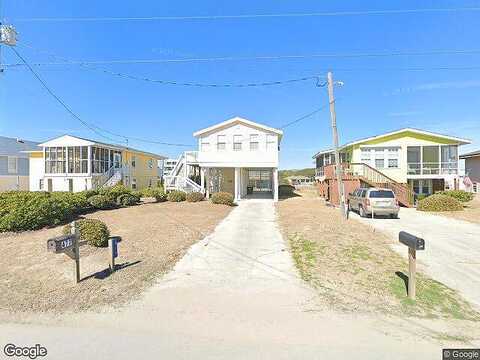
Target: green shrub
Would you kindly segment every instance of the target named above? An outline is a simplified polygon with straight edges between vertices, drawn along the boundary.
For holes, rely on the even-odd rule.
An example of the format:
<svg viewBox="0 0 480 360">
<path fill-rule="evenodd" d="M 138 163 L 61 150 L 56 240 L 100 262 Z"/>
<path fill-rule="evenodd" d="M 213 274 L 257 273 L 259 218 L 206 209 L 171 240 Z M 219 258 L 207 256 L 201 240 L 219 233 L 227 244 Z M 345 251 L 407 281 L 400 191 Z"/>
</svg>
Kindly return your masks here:
<svg viewBox="0 0 480 360">
<path fill-rule="evenodd" d="M 294 194 L 295 187 L 291 185 L 279 185 L 278 188 L 278 192 L 279 196 L 290 196 Z"/>
<path fill-rule="evenodd" d="M 186 201 L 189 202 L 198 202 L 203 200 L 204 198 L 204 197 L 203 193 L 199 192 L 191 192 L 186 195 Z"/>
<path fill-rule="evenodd" d="M 101 188 L 98 192 L 99 195 L 102 195 L 108 197 L 111 201 L 115 202 L 117 198 L 121 195 L 126 194 L 131 194 L 132 191 L 125 186 L 121 184 L 118 184 L 111 187 L 105 187 Z"/>
<path fill-rule="evenodd" d="M 436 193 L 439 194 L 446 195 L 456 199 L 461 202 L 468 202 L 472 200 L 473 200 L 474 194 L 463 190 L 446 190 L 448 191 L 443 191 Z"/>
<path fill-rule="evenodd" d="M 418 194 L 417 197 L 417 201 L 420 201 L 428 197 L 430 195 L 424 194 Z"/>
<path fill-rule="evenodd" d="M 461 202 L 452 197 L 446 195 L 440 194 L 434 194 L 418 202 L 417 210 L 424 211 L 458 211 L 463 210 L 463 206 L 462 206 Z"/>
<path fill-rule="evenodd" d="M 178 191 L 176 190 L 168 193 L 167 198 L 168 201 L 175 202 L 181 202 L 186 200 L 186 193 L 182 191 Z"/>
<path fill-rule="evenodd" d="M 76 214 L 86 211 L 90 206 L 86 199 L 85 194 L 81 193 L 56 192 L 52 193 L 44 192 L 13 191 L 0 193 L 0 232 L 11 231 L 35 230 L 47 226 L 56 225 L 71 218 Z"/>
<path fill-rule="evenodd" d="M 158 202 L 162 202 L 167 200 L 167 197 L 164 192 L 162 187 L 156 187 L 152 188 L 145 188 L 141 190 L 141 197 L 152 198 L 156 198 L 154 199 Z"/>
<path fill-rule="evenodd" d="M 115 207 L 116 205 L 115 201 L 111 200 L 111 198 L 105 195 L 94 195 L 88 199 L 90 203 L 94 208 L 99 209 L 111 209 Z"/>
<path fill-rule="evenodd" d="M 91 189 L 93 190 L 86 190 L 82 192 L 83 194 L 84 192 L 85 196 L 87 199 L 91 197 L 91 196 L 98 195 L 98 190 L 97 190 Z"/>
<path fill-rule="evenodd" d="M 140 198 L 139 197 L 134 195 L 135 194 L 122 194 L 117 198 L 116 203 L 119 206 L 132 206 L 138 204 L 138 203 L 140 200 Z"/>
<path fill-rule="evenodd" d="M 108 228 L 105 223 L 99 220 L 95 219 L 83 219 L 75 222 L 79 232 L 80 240 L 85 241 L 92 246 L 100 247 L 104 247 L 108 245 L 108 241 L 110 234 Z M 63 227 L 63 232 L 65 235 L 70 234 L 71 228 L 69 223 Z"/>
<path fill-rule="evenodd" d="M 218 192 L 212 194 L 211 199 L 212 203 L 217 204 L 221 204 L 231 206 L 235 205 L 234 204 L 234 200 L 233 195 L 227 192 Z"/>
</svg>

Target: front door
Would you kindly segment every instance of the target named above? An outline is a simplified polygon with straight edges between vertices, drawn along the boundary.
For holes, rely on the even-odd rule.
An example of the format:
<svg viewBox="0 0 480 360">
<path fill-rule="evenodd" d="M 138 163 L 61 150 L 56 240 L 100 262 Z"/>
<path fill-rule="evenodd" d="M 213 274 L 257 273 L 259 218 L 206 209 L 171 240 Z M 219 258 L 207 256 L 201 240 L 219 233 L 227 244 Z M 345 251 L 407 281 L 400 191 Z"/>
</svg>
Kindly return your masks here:
<svg viewBox="0 0 480 360">
<path fill-rule="evenodd" d="M 53 185 L 51 177 L 50 179 L 47 179 L 47 190 L 48 192 L 52 192 L 53 190 Z"/>
<path fill-rule="evenodd" d="M 69 192 L 73 192 L 73 179 L 68 179 Z"/>
</svg>

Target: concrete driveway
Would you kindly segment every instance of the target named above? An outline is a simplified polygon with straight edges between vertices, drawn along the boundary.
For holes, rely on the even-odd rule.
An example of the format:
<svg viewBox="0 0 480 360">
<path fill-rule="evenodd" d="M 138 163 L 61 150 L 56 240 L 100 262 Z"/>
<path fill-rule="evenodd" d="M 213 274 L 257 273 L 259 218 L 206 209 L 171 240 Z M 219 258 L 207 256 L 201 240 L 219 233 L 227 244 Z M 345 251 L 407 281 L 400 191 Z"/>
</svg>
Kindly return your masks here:
<svg viewBox="0 0 480 360">
<path fill-rule="evenodd" d="M 417 257 L 422 269 L 434 279 L 441 282 L 450 287 L 459 291 L 466 299 L 480 308 L 480 225 L 422 212 L 409 208 L 401 208 L 398 219 L 376 218 L 360 218 L 355 212 L 350 212 L 350 217 L 359 220 L 391 236 L 398 242 L 398 232 L 406 231 L 425 239 L 426 245 L 426 251 L 417 251 Z M 407 248 L 403 245 L 399 244 L 394 246 L 395 251 L 399 252 L 402 256 L 407 257 Z"/>
<path fill-rule="evenodd" d="M 149 359 L 306 359 L 311 358 L 348 359 L 438 359 L 441 353 L 442 344 L 426 338 L 436 334 L 440 335 L 449 329 L 448 323 L 401 319 L 379 315 L 341 314 L 316 306 L 316 294 L 298 278 L 289 253 L 277 226 L 274 204 L 270 201 L 242 201 L 216 229 L 214 233 L 192 247 L 171 273 L 162 279 L 137 301 L 126 307 L 95 313 L 67 315 L 56 319 L 39 318 L 27 321 L 35 325 L 0 324 L 0 337 L 16 344 L 41 344 L 49 350 L 49 359 L 83 359 L 87 358 L 129 360 L 136 358 Z M 179 218 L 179 231 L 196 231 L 183 226 Z"/>
</svg>

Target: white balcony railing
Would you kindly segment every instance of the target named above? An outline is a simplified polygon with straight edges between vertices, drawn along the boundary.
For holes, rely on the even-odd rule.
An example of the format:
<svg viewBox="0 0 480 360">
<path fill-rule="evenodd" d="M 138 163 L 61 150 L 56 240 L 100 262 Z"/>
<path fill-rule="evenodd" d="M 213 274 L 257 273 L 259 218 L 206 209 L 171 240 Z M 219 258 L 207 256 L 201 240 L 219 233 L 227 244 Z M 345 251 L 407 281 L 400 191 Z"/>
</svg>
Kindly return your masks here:
<svg viewBox="0 0 480 360">
<path fill-rule="evenodd" d="M 408 175 L 441 175 L 458 174 L 458 162 L 426 162 L 422 163 L 407 163 L 407 171 Z"/>
<path fill-rule="evenodd" d="M 316 168 L 315 176 L 318 177 L 323 177 L 324 175 L 324 167 L 320 167 L 322 168 Z"/>
</svg>

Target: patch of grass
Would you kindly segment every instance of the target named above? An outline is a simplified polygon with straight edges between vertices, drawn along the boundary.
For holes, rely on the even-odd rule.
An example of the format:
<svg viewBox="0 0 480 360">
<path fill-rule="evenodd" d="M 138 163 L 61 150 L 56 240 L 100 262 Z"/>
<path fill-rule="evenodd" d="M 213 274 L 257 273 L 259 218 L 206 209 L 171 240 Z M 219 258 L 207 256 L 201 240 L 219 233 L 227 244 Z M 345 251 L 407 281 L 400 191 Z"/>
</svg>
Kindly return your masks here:
<svg viewBox="0 0 480 360">
<path fill-rule="evenodd" d="M 471 343 L 474 339 L 471 337 L 459 335 L 453 335 L 445 333 L 438 333 L 431 336 L 433 337 L 433 338 L 442 342 L 455 342 L 467 344 L 471 344 Z"/>
<path fill-rule="evenodd" d="M 312 271 L 315 265 L 316 261 L 316 256 L 317 246 L 315 242 L 309 240 L 304 238 L 301 234 L 296 233 L 288 237 L 292 251 L 293 259 L 296 266 L 299 271 L 301 276 L 303 280 L 307 281 L 311 281 L 313 278 Z"/>
<path fill-rule="evenodd" d="M 352 246 L 344 248 L 342 251 L 347 257 L 354 261 L 359 260 L 368 260 L 372 259 L 372 255 L 370 250 L 367 246 L 359 245 L 352 245 Z"/>
<path fill-rule="evenodd" d="M 437 281 L 426 277 L 421 274 L 417 274 L 416 285 L 416 299 L 414 300 L 407 297 L 407 288 L 404 279 L 398 276 L 393 276 L 388 284 L 390 292 L 400 301 L 405 312 L 411 315 L 421 315 L 432 318 L 439 317 L 445 317 L 463 320 L 480 320 L 480 314 L 473 309 L 470 304 L 460 298 L 454 290 Z"/>
</svg>

